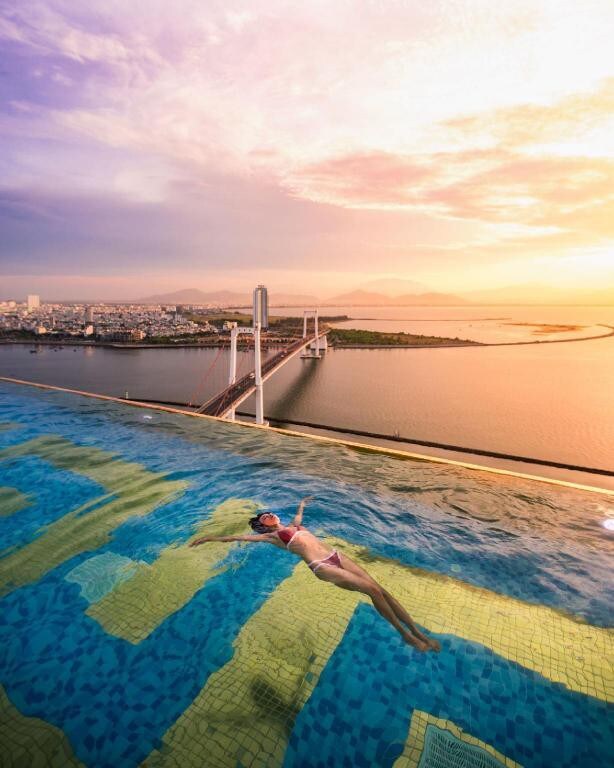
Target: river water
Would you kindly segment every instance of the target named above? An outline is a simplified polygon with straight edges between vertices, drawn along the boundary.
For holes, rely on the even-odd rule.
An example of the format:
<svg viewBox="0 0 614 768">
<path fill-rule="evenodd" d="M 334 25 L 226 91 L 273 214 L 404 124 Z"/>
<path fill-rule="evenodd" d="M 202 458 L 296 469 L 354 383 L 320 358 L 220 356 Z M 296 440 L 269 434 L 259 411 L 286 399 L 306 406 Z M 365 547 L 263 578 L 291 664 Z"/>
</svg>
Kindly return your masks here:
<svg viewBox="0 0 614 768">
<path fill-rule="evenodd" d="M 321 360 L 292 359 L 265 384 L 265 415 L 277 421 L 301 421 L 406 437 L 614 471 L 614 337 L 592 340 L 550 344 L 429 349 L 330 349 Z M 119 396 L 201 403 L 225 386 L 228 373 L 228 352 L 208 349 L 146 349 L 124 350 L 64 346 L 61 350 L 41 346 L 35 355 L 29 345 L 4 345 L 0 347 L 0 375 Z M 454 336 L 487 342 L 544 340 L 608 332 L 598 324 L 614 325 L 614 307 L 427 307 L 379 308 L 335 307 L 320 310 L 325 315 L 346 314 L 355 318 L 344 326 Z M 391 447 L 613 488 L 613 478 L 392 442 Z M 508 323 L 583 325 L 581 330 L 536 335 L 536 327 Z M 239 353 L 239 373 L 250 370 L 252 355 Z M 253 402 L 248 400 L 240 409 L 253 413 Z M 301 314 L 286 308 L 271 311 L 280 314 Z M 302 426 L 301 431 L 320 432 Z M 369 440 L 386 446 L 387 441 Z"/>
</svg>

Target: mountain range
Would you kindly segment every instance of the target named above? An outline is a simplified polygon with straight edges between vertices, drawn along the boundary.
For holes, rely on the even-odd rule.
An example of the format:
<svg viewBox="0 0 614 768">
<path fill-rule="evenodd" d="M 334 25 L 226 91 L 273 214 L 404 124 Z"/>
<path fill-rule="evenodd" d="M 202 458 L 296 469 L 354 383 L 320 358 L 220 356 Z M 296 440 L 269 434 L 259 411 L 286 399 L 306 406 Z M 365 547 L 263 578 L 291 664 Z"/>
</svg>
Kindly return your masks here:
<svg viewBox="0 0 614 768">
<path fill-rule="evenodd" d="M 614 289 L 610 288 L 589 291 L 555 288 L 539 283 L 519 284 L 500 288 L 469 291 L 454 294 L 431 291 L 426 285 L 409 281 L 381 280 L 363 284 L 356 290 L 324 299 L 308 294 L 297 294 L 269 291 L 270 306 L 338 306 L 451 306 L 474 305 L 583 305 L 614 305 Z M 137 299 L 136 304 L 195 304 L 232 307 L 252 306 L 252 292 L 235 292 L 225 290 L 206 292 L 196 289 L 186 289 Z"/>
<path fill-rule="evenodd" d="M 252 292 L 236 292 L 224 290 L 209 292 L 205 292 L 198 289 L 184 289 L 178 291 L 150 296 L 134 300 L 140 304 L 184 304 L 232 306 L 251 306 L 252 300 Z M 316 305 L 321 302 L 317 297 L 309 295 L 277 293 L 269 291 L 269 303 L 277 305 Z"/>
</svg>

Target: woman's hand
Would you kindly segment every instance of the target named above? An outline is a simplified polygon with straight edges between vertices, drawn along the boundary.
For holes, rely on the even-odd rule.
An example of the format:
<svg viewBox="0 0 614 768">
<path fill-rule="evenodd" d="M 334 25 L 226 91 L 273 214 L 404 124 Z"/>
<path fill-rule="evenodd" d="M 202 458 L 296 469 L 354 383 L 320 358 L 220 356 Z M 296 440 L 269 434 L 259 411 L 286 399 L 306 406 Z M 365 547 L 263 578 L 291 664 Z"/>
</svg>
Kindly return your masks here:
<svg viewBox="0 0 614 768">
<path fill-rule="evenodd" d="M 211 537 L 203 537 L 196 539 L 189 544 L 189 547 L 194 547 L 198 546 L 203 543 L 210 541 L 211 541 Z"/>
<path fill-rule="evenodd" d="M 306 496 L 308 497 L 304 497 L 300 502 L 300 504 L 304 506 L 305 505 L 310 502 L 314 500 L 314 497 L 312 496 Z"/>
</svg>

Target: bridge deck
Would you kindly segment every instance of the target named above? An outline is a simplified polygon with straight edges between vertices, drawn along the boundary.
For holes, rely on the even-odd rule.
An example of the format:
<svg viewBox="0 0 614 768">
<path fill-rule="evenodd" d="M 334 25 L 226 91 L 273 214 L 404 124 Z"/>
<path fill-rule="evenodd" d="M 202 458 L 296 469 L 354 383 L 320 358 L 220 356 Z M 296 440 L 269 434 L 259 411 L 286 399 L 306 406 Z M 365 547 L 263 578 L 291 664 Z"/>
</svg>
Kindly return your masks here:
<svg viewBox="0 0 614 768">
<path fill-rule="evenodd" d="M 253 370 L 203 404 L 196 412 L 204 414 L 223 417 L 255 391 L 255 373 Z M 274 355 L 263 363 L 261 371 L 263 380 L 273 374 L 275 370 L 300 351 L 316 341 L 316 336 L 308 338 L 300 338 Z M 320 333 L 319 338 L 325 335 Z"/>
</svg>

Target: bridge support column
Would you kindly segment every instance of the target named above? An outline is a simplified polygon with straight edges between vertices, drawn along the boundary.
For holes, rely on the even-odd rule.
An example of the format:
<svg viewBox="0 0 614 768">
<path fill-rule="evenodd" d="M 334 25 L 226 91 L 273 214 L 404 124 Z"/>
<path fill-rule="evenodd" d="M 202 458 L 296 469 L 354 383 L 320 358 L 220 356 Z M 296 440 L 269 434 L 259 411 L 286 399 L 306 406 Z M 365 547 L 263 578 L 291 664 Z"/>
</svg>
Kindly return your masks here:
<svg viewBox="0 0 614 768">
<path fill-rule="evenodd" d="M 237 340 L 239 332 L 238 326 L 231 329 L 230 365 L 229 368 L 229 379 L 228 383 L 230 387 L 236 382 L 237 360 Z M 227 415 L 227 420 L 235 421 L 235 410 L 234 407 Z"/>
<path fill-rule="evenodd" d="M 318 309 L 314 309 L 310 310 L 304 310 L 303 315 L 303 338 L 307 338 L 307 324 L 309 316 L 314 318 L 314 341 L 311 343 L 310 348 L 313 352 L 313 354 L 309 354 L 305 353 L 302 357 L 312 357 L 319 358 L 321 357 L 320 353 L 321 347 L 319 336 Z"/>
<path fill-rule="evenodd" d="M 255 383 L 256 411 L 256 423 L 261 425 L 265 424 L 263 412 L 263 388 L 262 375 L 261 352 L 261 328 L 260 323 L 257 323 L 254 328 L 255 363 Z"/>
</svg>

